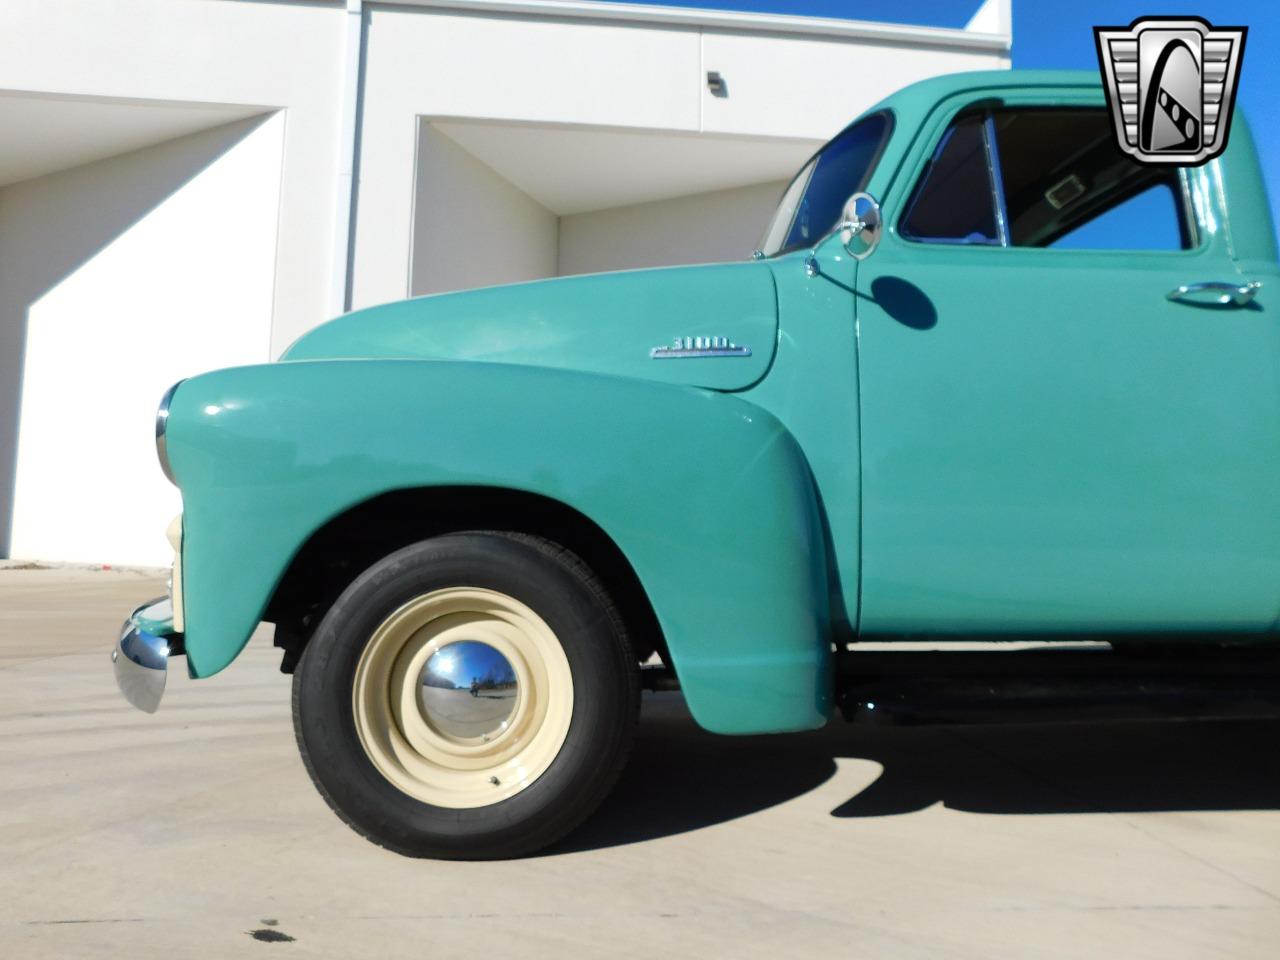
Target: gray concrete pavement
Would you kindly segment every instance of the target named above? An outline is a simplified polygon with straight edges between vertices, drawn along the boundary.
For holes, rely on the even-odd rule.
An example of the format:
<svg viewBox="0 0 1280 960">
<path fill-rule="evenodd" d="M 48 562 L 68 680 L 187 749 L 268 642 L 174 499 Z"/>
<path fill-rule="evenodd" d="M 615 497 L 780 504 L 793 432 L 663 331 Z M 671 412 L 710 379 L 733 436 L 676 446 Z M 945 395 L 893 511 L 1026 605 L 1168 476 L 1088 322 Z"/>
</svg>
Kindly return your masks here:
<svg viewBox="0 0 1280 960">
<path fill-rule="evenodd" d="M 1273 958 L 1280 955 L 1280 723 L 1062 725 L 871 730 L 840 725 L 806 736 L 724 739 L 698 732 L 673 694 L 647 698 L 636 754 L 618 789 L 595 819 L 567 843 L 544 856 L 509 863 L 442 863 L 404 859 L 370 845 L 343 827 L 314 791 L 295 752 L 288 712 L 289 681 L 264 635 L 225 674 L 197 683 L 176 672 L 160 714 L 147 717 L 127 707 L 114 690 L 106 650 L 127 608 L 162 591 L 160 579 L 129 572 L 0 570 L 0 958 L 363 957 L 696 957 L 1057 958 Z"/>
</svg>

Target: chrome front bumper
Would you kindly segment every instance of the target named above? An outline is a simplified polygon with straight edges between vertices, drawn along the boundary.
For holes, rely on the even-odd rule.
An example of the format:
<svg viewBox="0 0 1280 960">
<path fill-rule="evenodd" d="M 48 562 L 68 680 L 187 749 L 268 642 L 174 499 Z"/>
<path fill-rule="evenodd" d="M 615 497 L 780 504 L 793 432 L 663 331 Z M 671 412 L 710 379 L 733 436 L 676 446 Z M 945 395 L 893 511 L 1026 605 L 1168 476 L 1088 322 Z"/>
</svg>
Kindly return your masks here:
<svg viewBox="0 0 1280 960">
<path fill-rule="evenodd" d="M 172 604 L 167 596 L 140 606 L 125 622 L 111 656 L 117 685 L 130 704 L 148 713 L 156 713 L 164 693 L 169 656 L 183 652 L 182 635 L 174 630 Z"/>
</svg>

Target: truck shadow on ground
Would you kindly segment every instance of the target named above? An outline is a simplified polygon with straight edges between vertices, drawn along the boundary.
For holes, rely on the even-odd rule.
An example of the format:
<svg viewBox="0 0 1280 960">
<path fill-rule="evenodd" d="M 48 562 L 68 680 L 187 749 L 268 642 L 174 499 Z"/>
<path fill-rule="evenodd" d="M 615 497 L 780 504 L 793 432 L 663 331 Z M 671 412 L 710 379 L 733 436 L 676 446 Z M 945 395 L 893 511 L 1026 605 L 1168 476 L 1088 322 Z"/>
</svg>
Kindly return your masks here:
<svg viewBox="0 0 1280 960">
<path fill-rule="evenodd" d="M 904 727 L 857 727 L 835 719 L 826 729 L 809 734 L 736 738 L 715 736 L 697 728 L 676 694 L 647 695 L 633 757 L 611 796 L 594 818 L 551 852 L 562 853 L 609 847 L 674 835 L 732 820 L 805 795 L 833 777 L 837 758 L 871 760 L 883 768 L 874 782 L 829 811 L 834 818 L 860 818 L 903 815 L 940 803 L 952 809 L 985 814 L 1041 814 L 1107 812 L 1280 809 L 1280 721 L 1160 721 Z"/>
</svg>

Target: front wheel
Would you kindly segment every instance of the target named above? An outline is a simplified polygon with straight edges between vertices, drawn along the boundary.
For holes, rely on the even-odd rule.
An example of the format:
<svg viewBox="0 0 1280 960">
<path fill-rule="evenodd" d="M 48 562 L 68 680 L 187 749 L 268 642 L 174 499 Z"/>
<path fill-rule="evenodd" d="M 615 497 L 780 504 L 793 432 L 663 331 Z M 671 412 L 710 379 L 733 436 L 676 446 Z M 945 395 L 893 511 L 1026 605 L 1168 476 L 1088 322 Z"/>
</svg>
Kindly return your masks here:
<svg viewBox="0 0 1280 960">
<path fill-rule="evenodd" d="M 546 540 L 514 534 L 481 532 L 444 535 L 405 548 L 376 563 L 352 583 L 330 609 L 305 650 L 294 675 L 293 704 L 295 730 L 303 760 L 317 788 L 342 819 L 372 841 L 403 854 L 454 859 L 486 859 L 524 855 L 556 841 L 583 821 L 605 796 L 625 762 L 639 707 L 638 675 L 624 626 L 604 589 L 580 559 Z"/>
</svg>

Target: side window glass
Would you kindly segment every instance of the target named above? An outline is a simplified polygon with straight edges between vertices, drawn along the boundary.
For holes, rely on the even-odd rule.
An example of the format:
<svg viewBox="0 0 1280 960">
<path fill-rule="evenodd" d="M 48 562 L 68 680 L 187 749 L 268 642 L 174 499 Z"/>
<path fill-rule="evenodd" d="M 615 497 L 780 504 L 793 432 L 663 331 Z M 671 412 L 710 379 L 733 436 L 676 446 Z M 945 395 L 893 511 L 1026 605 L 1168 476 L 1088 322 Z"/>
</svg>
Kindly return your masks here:
<svg viewBox="0 0 1280 960">
<path fill-rule="evenodd" d="M 984 131 L 984 116 L 970 115 L 958 119 L 944 135 L 908 203 L 899 228 L 902 235 L 910 239 L 928 242 L 982 244 L 1000 244 Z"/>
<path fill-rule="evenodd" d="M 1153 250 L 1176 250 L 1184 248 L 1177 198 L 1174 187 L 1167 183 L 1158 183 L 1072 228 L 1048 245 L 1056 249 Z"/>
<path fill-rule="evenodd" d="M 1081 249 L 1178 250 L 1193 245 L 1180 202 L 1181 188 L 1176 167 L 1141 165 L 1115 147 L 1109 117 L 1104 109 L 1032 109 L 994 111 L 992 123 L 999 159 L 1002 191 L 1011 245 Z"/>
<path fill-rule="evenodd" d="M 905 208 L 898 230 L 904 238 L 921 242 L 1105 250 L 1175 250 L 1193 247 L 1193 233 L 1176 168 L 1143 166 L 1118 150 L 1112 138 L 1110 118 L 1102 108 L 993 109 L 960 116 L 942 138 Z"/>
</svg>

